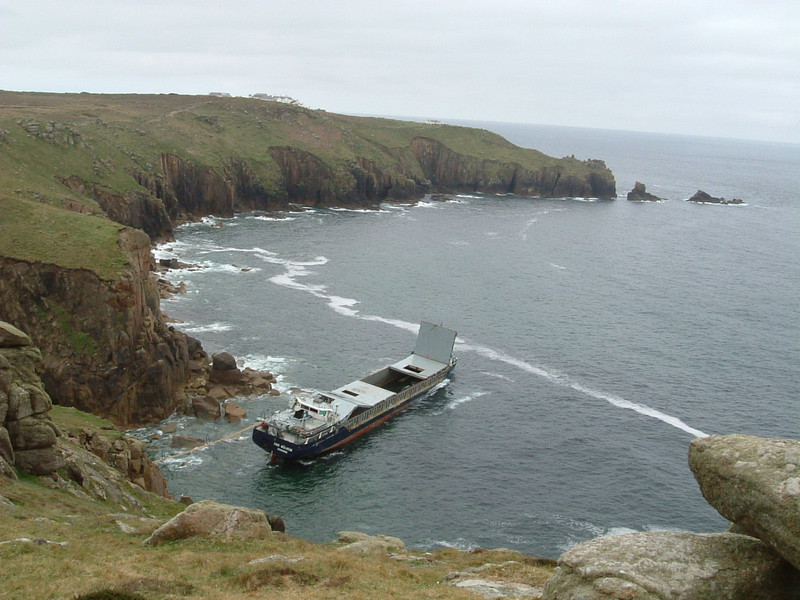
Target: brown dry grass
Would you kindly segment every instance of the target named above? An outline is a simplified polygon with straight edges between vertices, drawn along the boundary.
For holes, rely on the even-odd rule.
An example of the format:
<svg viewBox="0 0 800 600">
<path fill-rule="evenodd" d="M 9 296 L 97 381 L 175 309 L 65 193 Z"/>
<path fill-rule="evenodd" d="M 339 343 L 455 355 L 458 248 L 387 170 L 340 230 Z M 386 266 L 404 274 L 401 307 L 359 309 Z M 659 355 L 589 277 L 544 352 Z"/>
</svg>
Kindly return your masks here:
<svg viewBox="0 0 800 600">
<path fill-rule="evenodd" d="M 176 600 L 186 598 L 206 600 L 232 600 L 269 597 L 275 600 L 325 600 L 329 599 L 372 600 L 376 598 L 464 600 L 475 597 L 472 593 L 441 583 L 448 573 L 492 563 L 498 565 L 514 559 L 518 563 L 481 570 L 480 577 L 540 585 L 553 573 L 551 567 L 512 551 L 463 552 L 447 549 L 427 554 L 413 553 L 421 560 L 403 561 L 382 554 L 364 555 L 338 551 L 336 544 L 316 544 L 278 533 L 265 540 L 224 543 L 197 538 L 151 547 L 142 544 L 149 531 L 125 533 L 117 526 L 119 507 L 78 497 L 67 491 L 50 488 L 38 479 L 27 477 L 18 481 L 0 480 L 0 494 L 12 502 L 13 507 L 0 503 L 0 543 L 0 560 L 0 599 L 69 599 Z M 164 520 L 182 508 L 175 503 L 142 493 L 147 504 L 144 512 Z M 279 560 L 250 562 L 276 555 L 302 561 Z M 65 544 L 12 541 L 19 538 L 46 540 Z"/>
</svg>

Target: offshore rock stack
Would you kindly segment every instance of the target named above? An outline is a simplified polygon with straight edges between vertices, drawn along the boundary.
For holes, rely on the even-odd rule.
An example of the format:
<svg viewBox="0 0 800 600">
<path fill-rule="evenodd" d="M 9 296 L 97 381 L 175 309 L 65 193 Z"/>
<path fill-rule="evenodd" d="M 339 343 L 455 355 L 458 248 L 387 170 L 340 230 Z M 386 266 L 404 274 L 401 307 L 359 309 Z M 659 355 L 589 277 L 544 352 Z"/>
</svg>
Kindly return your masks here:
<svg viewBox="0 0 800 600">
<path fill-rule="evenodd" d="M 767 439 L 743 435 L 721 435 L 694 439 L 690 446 L 689 464 L 706 500 L 733 524 L 727 533 L 698 534 L 681 532 L 647 532 L 600 538 L 577 545 L 560 557 L 557 573 L 545 587 L 543 600 L 800 600 L 800 442 L 786 439 Z"/>
</svg>

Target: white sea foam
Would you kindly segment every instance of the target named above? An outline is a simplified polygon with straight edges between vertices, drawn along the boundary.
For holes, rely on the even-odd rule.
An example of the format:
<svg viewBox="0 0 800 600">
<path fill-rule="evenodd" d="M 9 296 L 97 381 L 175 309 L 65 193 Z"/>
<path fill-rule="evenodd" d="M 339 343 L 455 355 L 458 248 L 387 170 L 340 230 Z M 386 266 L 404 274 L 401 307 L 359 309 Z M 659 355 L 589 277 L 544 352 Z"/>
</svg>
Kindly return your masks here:
<svg viewBox="0 0 800 600">
<path fill-rule="evenodd" d="M 283 357 L 277 357 L 261 355 L 247 354 L 239 358 L 240 366 L 243 368 L 249 368 L 260 371 L 268 371 L 272 372 L 283 369 L 287 363 L 287 359 Z"/>
<path fill-rule="evenodd" d="M 566 267 L 559 265 L 555 263 L 550 263 L 550 266 L 558 270 L 566 270 Z"/>
<path fill-rule="evenodd" d="M 179 327 L 181 330 L 187 333 L 200 333 L 215 332 L 228 331 L 233 329 L 233 325 L 223 322 L 208 323 L 210 324 L 199 325 L 185 324 Z"/>
<path fill-rule="evenodd" d="M 705 437 L 707 434 L 686 424 L 680 419 L 643 404 L 627 400 L 618 396 L 594 389 L 574 380 L 569 376 L 552 369 L 537 366 L 494 349 L 485 346 L 462 343 L 459 349 L 473 352 L 490 359 L 500 361 L 543 378 L 554 384 L 569 388 L 599 400 L 603 400 L 616 407 L 633 411 L 646 416 L 654 418 L 688 433 L 695 437 Z"/>
<path fill-rule="evenodd" d="M 527 240 L 528 232 L 531 227 L 539 220 L 535 217 L 529 219 L 525 224 L 520 234 L 521 240 Z"/>
<path fill-rule="evenodd" d="M 459 538 L 454 541 L 440 540 L 431 540 L 425 541 L 420 545 L 424 549 L 432 549 L 438 547 L 448 548 L 463 551 L 470 551 L 476 548 L 478 546 L 463 538 Z"/>
<path fill-rule="evenodd" d="M 487 358 L 505 363 L 524 371 L 543 378 L 556 385 L 569 388 L 593 398 L 604 401 L 618 408 L 630 410 L 647 417 L 654 418 L 696 437 L 705 437 L 705 433 L 690 426 L 678 418 L 643 404 L 631 401 L 615 395 L 594 389 L 573 379 L 568 375 L 549 368 L 538 366 L 489 347 L 469 343 L 459 337 L 457 343 L 462 351 L 470 351 Z M 303 284 L 297 279 L 313 274 L 307 267 L 324 265 L 329 261 L 325 256 L 319 256 L 309 261 L 291 261 L 283 259 L 271 252 L 255 248 L 248 251 L 256 253 L 267 262 L 286 266 L 285 272 L 270 279 L 272 283 L 305 292 L 328 301 L 328 305 L 338 314 L 367 321 L 381 322 L 416 333 L 419 324 L 372 315 L 364 315 L 354 308 L 359 300 L 326 294 L 326 286 L 322 284 Z"/>
<path fill-rule="evenodd" d="M 447 404 L 446 408 L 452 410 L 456 409 L 461 405 L 472 401 L 488 394 L 488 392 L 475 392 L 475 393 L 458 398 L 451 401 Z"/>
<path fill-rule="evenodd" d="M 172 469 L 183 469 L 191 467 L 195 467 L 203 464 L 203 458 L 199 454 L 207 449 L 203 448 L 193 453 L 174 457 L 167 457 L 161 460 L 161 465 L 167 466 Z"/>
<path fill-rule="evenodd" d="M 297 219 L 297 217 L 274 217 L 263 215 L 254 215 L 246 217 L 255 220 L 270 222 L 288 222 L 293 221 Z"/>
<path fill-rule="evenodd" d="M 425 208 L 442 209 L 442 202 L 436 201 L 432 201 L 420 200 L 415 206 L 419 208 Z"/>
<path fill-rule="evenodd" d="M 383 207 L 375 208 L 364 208 L 356 209 L 352 208 L 336 207 L 332 207 L 325 209 L 333 212 L 338 212 L 361 213 L 381 213 L 388 212 L 388 210 L 381 208 Z"/>
<path fill-rule="evenodd" d="M 487 371 L 481 371 L 483 374 L 496 379 L 504 380 L 510 382 L 514 383 L 514 380 L 506 375 L 499 373 Z"/>
</svg>

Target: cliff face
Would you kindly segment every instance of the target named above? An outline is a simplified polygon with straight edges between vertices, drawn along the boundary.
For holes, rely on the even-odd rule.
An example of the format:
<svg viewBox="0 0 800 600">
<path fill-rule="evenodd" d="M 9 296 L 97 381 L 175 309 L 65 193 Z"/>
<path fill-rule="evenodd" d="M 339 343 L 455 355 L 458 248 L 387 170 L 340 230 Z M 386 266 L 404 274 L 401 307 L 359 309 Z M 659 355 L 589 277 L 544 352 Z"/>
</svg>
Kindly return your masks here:
<svg viewBox="0 0 800 600">
<path fill-rule="evenodd" d="M 508 193 L 524 196 L 614 198 L 616 193 L 613 175 L 602 161 L 586 161 L 584 173 L 571 173 L 561 164 L 548 165 L 534 171 L 516 163 L 482 159 L 457 153 L 437 140 L 417 136 L 406 151 L 395 151 L 400 157 L 395 168 L 389 169 L 368 158 L 360 157 L 344 167 L 336 169 L 311 152 L 285 146 L 268 148 L 280 176 L 269 186 L 265 185 L 248 162 L 242 159 L 232 159 L 219 171 L 212 166 L 196 164 L 173 154 L 161 155 L 161 172 L 154 177 L 138 172 L 137 181 L 148 191 L 139 194 L 111 195 L 77 178 L 64 179 L 64 183 L 74 190 L 94 197 L 110 217 L 123 224 L 143 229 L 154 239 L 169 237 L 173 228 L 170 219 L 191 219 L 210 214 L 230 218 L 235 212 L 286 210 L 295 205 L 320 207 L 331 206 L 371 206 L 384 201 L 403 201 L 417 199 L 432 191 Z"/>
<path fill-rule="evenodd" d="M 457 154 L 439 141 L 418 136 L 411 144 L 411 150 L 426 176 L 435 187 L 460 191 L 495 193 L 508 193 L 524 196 L 612 198 L 616 195 L 613 176 L 602 161 L 588 161 L 589 171 L 581 176 L 568 173 L 563 165 L 545 166 L 538 170 L 531 170 L 514 163 L 489 160 Z"/>
<path fill-rule="evenodd" d="M 174 200 L 174 195 L 164 194 L 164 198 L 160 198 L 150 193 L 146 189 L 129 191 L 124 193 L 117 193 L 110 189 L 77 176 L 72 176 L 67 178 L 56 178 L 67 188 L 81 195 L 91 198 L 96 201 L 103 212 L 112 220 L 127 226 L 143 230 L 154 239 L 169 238 L 172 234 L 172 223 L 171 218 L 177 217 L 176 204 Z"/>
<path fill-rule="evenodd" d="M 31 337 L 44 355 L 42 378 L 51 397 L 58 405 L 71 406 L 109 418 L 119 424 L 143 423 L 166 418 L 175 408 L 179 386 L 186 380 L 189 359 L 187 336 L 166 326 L 159 308 L 158 289 L 149 276 L 150 248 L 148 237 L 139 230 L 130 229 L 121 231 L 119 243 L 130 258 L 130 266 L 118 281 L 103 281 L 93 272 L 0 258 L 0 318 L 32 333 Z"/>
</svg>

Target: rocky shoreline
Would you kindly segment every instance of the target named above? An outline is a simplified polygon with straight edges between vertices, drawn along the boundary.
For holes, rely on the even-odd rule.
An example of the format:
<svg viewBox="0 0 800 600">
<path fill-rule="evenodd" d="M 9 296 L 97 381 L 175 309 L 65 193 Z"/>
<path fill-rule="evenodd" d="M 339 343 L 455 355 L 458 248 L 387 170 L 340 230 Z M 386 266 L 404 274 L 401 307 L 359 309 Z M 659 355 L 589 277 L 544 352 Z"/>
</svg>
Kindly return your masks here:
<svg viewBox="0 0 800 600">
<path fill-rule="evenodd" d="M 706 500 L 733 524 L 728 533 L 644 532 L 599 538 L 575 546 L 560 557 L 554 574 L 542 588 L 522 582 L 501 584 L 472 570 L 448 576 L 447 582 L 489 598 L 509 597 L 557 600 L 800 600 L 800 441 L 742 435 L 719 435 L 693 439 L 689 449 L 688 463 Z M 17 478 L 15 467 L 40 477 L 49 486 L 85 498 L 113 502 L 127 510 L 137 510 L 143 505 L 130 486 L 169 498 L 166 482 L 155 464 L 147 458 L 144 442 L 122 435 L 112 427 L 90 428 L 82 421 L 76 426 L 57 426 L 49 412 L 71 410 L 53 406 L 37 373 L 42 357 L 27 335 L 7 323 L 0 322 L 0 478 Z M 169 522 L 147 527 L 152 534 L 145 542 L 152 545 L 199 536 L 230 543 L 244 539 L 263 539 L 285 529 L 282 518 L 251 509 L 185 500 L 190 506 Z M 207 392 L 186 405 L 199 417 L 198 400 L 218 401 L 213 396 L 247 389 L 261 393 L 271 385 L 262 375 L 239 370 L 232 356 L 222 353 L 210 361 L 202 389 Z M 405 546 L 392 538 L 355 535 L 347 537 L 345 549 L 371 554 L 405 552 Z M 219 418 L 213 411 L 205 416 Z"/>
</svg>

